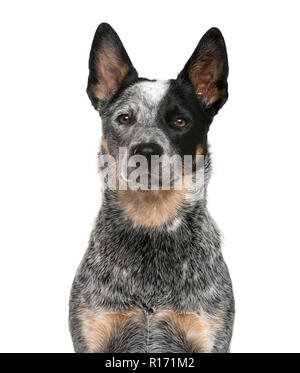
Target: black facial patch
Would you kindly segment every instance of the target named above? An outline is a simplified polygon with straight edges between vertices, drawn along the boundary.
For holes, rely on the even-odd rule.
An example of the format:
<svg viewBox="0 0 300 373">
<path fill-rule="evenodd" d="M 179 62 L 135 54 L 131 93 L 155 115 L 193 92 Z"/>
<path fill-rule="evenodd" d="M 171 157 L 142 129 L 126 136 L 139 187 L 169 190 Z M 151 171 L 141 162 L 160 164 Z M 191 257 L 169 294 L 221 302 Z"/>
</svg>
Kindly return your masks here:
<svg viewBox="0 0 300 373">
<path fill-rule="evenodd" d="M 205 154 L 207 149 L 207 133 L 212 119 L 208 117 L 208 116 L 197 98 L 193 89 L 189 84 L 176 80 L 172 80 L 169 89 L 161 103 L 158 111 L 157 122 L 168 137 L 176 149 L 179 155 L 183 156 L 186 155 L 195 155 L 199 146 L 200 145 L 203 150 L 203 154 Z M 183 127 L 179 127 L 175 125 L 176 118 L 183 118 L 188 123 Z"/>
</svg>

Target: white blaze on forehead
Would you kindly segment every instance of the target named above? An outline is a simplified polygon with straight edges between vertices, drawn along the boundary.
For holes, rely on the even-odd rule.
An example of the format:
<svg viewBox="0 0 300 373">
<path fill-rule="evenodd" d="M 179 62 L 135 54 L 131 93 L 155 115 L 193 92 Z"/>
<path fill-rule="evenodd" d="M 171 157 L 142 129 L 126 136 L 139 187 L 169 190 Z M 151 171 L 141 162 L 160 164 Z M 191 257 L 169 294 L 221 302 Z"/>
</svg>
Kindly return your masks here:
<svg viewBox="0 0 300 373">
<path fill-rule="evenodd" d="M 139 89 L 141 95 L 145 100 L 154 105 L 157 105 L 162 99 L 165 95 L 170 85 L 170 81 L 168 80 L 158 80 L 156 81 L 146 81 L 140 82 L 135 85 L 135 87 Z"/>
</svg>

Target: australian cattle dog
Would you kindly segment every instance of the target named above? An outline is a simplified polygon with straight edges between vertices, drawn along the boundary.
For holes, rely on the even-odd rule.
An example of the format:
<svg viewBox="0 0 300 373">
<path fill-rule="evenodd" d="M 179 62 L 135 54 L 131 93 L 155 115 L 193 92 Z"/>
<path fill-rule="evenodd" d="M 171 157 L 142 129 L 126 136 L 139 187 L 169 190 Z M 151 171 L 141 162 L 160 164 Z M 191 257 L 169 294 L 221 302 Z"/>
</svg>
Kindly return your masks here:
<svg viewBox="0 0 300 373">
<path fill-rule="evenodd" d="M 75 276 L 70 299 L 70 328 L 75 352 L 137 353 L 141 352 L 162 353 L 229 352 L 234 318 L 234 301 L 230 276 L 222 255 L 219 230 L 207 210 L 206 193 L 211 170 L 211 164 L 207 136 L 213 119 L 228 98 L 228 63 L 225 43 L 221 32 L 216 28 L 211 28 L 201 39 L 189 60 L 175 79 L 163 80 L 151 80 L 139 77 L 119 37 L 109 24 L 102 23 L 96 31 L 90 53 L 87 92 L 93 106 L 99 112 L 102 123 L 102 137 L 99 155 L 99 167 L 103 180 L 102 204 L 91 235 L 88 248 Z"/>
</svg>

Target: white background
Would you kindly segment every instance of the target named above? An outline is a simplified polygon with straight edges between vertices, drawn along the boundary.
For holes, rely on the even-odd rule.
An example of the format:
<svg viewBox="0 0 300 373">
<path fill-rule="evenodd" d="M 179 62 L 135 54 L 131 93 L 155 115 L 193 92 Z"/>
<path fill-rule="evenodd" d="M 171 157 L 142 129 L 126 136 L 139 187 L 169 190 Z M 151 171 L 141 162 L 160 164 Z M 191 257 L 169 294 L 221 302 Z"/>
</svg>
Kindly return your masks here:
<svg viewBox="0 0 300 373">
<path fill-rule="evenodd" d="M 94 32 L 100 22 L 108 22 L 116 29 L 141 76 L 163 79 L 175 77 L 191 54 L 203 33 L 213 25 L 220 28 L 226 40 L 230 66 L 230 99 L 215 119 L 209 134 L 214 163 L 214 172 L 209 189 L 209 208 L 224 234 L 223 252 L 231 273 L 236 301 L 236 318 L 231 352 L 300 352 L 300 310 L 299 287 L 300 277 L 299 210 L 299 150 L 299 93 L 300 89 L 299 68 L 299 10 L 296 1 L 177 1 L 173 0 L 147 1 L 17 1 L 1 2 L 0 17 L 0 106 L 0 160 L 1 164 L 0 223 L 1 230 L 0 245 L 0 352 L 73 352 L 68 329 L 68 298 L 73 277 L 87 246 L 90 231 L 100 205 L 100 180 L 97 170 L 96 155 L 101 137 L 101 122 L 85 95 L 88 55 Z"/>
</svg>

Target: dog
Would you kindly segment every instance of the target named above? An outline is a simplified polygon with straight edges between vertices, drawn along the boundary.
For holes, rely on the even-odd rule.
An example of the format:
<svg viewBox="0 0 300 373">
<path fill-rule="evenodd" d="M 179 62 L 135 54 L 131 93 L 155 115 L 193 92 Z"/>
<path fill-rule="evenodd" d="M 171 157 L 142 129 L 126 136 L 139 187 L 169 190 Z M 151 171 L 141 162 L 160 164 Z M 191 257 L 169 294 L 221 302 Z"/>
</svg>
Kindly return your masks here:
<svg viewBox="0 0 300 373">
<path fill-rule="evenodd" d="M 159 181 L 157 189 L 143 190 L 141 184 L 136 188 L 120 188 L 120 182 L 128 179 L 116 176 L 116 189 L 104 185 L 102 205 L 91 234 L 88 248 L 78 269 L 72 287 L 70 299 L 69 325 L 75 352 L 144 353 L 182 353 L 229 352 L 235 311 L 231 279 L 221 251 L 220 233 L 206 206 L 206 192 L 211 170 L 210 154 L 207 139 L 208 132 L 213 119 L 228 98 L 228 63 L 225 43 L 221 32 L 216 28 L 211 28 L 201 39 L 192 55 L 176 78 L 164 81 L 154 80 L 139 77 L 119 37 L 110 25 L 102 22 L 96 30 L 90 53 L 87 93 L 93 106 L 100 114 L 102 121 L 102 138 L 99 156 L 113 157 L 115 169 L 121 168 L 118 158 L 121 148 L 128 149 L 128 154 L 121 159 L 127 159 L 131 155 L 137 155 L 152 160 L 153 156 L 192 156 L 192 171 L 185 178 L 193 181 L 198 162 L 204 175 L 201 185 L 194 183 L 192 188 L 174 188 L 174 176 L 171 180 L 169 189 L 163 189 L 161 179 L 165 169 L 161 167 L 156 175 Z M 104 170 L 102 162 L 99 169 Z M 149 186 L 149 181 L 144 186 Z"/>
</svg>

